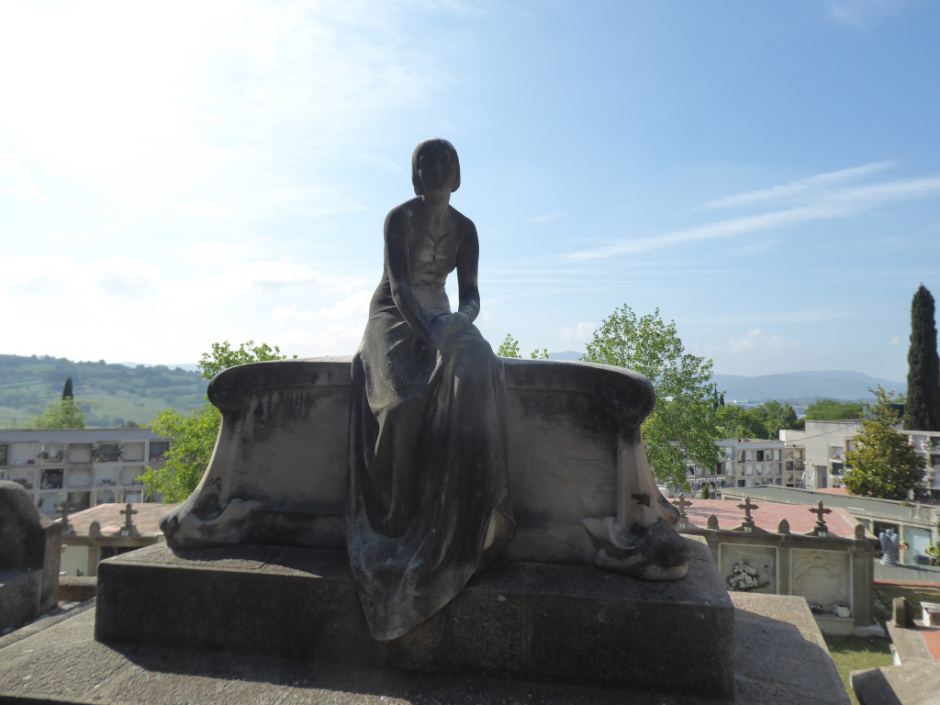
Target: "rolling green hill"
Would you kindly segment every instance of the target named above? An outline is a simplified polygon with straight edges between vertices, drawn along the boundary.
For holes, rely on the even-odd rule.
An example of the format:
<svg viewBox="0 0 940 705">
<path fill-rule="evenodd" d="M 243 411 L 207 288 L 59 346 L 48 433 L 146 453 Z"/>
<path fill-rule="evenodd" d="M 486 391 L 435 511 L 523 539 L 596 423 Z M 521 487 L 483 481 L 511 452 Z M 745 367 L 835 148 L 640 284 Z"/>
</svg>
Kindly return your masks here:
<svg viewBox="0 0 940 705">
<path fill-rule="evenodd" d="M 130 421 L 143 425 L 153 420 L 159 411 L 171 407 L 186 413 L 202 405 L 207 384 L 197 373 L 163 366 L 131 366 L 98 362 L 75 362 L 62 358 L 30 356 L 0 355 L 0 428 L 25 428 L 34 416 L 44 411 L 49 403 L 60 399 L 65 380 L 70 376 L 73 381 L 73 393 L 86 415 L 86 425 L 90 427 L 115 427 Z"/>
</svg>

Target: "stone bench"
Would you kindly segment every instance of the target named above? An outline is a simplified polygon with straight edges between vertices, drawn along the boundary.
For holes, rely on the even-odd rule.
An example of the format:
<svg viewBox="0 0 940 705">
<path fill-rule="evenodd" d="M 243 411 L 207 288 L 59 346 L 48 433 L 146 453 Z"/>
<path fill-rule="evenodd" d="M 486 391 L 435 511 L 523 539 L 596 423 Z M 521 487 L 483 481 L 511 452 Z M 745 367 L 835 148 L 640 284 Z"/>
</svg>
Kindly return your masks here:
<svg viewBox="0 0 940 705">
<path fill-rule="evenodd" d="M 350 357 L 256 363 L 232 368 L 219 374 L 208 387 L 209 400 L 222 411 L 223 421 L 215 451 L 201 484 L 189 499 L 160 522 L 171 548 L 193 548 L 247 543 L 345 549 L 344 507 L 346 487 Z M 594 521 L 596 533 L 628 533 L 635 525 L 649 526 L 665 515 L 672 523 L 678 513 L 659 493 L 647 463 L 638 427 L 651 410 L 655 399 L 650 381 L 633 371 L 608 366 L 554 361 L 506 359 L 509 488 L 519 533 L 504 555 L 510 560 L 594 564 L 600 547 L 582 523 Z"/>
</svg>

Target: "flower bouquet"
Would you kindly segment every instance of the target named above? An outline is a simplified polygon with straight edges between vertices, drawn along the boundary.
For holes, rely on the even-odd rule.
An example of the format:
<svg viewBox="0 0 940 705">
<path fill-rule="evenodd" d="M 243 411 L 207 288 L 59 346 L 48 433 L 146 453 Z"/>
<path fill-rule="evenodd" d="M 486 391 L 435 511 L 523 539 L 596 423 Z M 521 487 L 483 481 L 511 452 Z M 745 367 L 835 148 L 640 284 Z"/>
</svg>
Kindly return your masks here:
<svg viewBox="0 0 940 705">
<path fill-rule="evenodd" d="M 766 587 L 770 582 L 761 582 L 759 572 L 745 561 L 741 561 L 733 565 L 731 574 L 727 578 L 727 582 L 731 590 L 744 592 Z"/>
</svg>

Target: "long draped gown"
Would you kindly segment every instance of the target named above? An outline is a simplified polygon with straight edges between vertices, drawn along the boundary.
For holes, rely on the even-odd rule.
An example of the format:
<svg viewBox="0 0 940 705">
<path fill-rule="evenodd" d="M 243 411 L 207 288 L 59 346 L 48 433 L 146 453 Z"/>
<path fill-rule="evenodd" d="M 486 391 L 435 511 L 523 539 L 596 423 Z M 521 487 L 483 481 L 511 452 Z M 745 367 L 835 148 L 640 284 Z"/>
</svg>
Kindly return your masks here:
<svg viewBox="0 0 940 705">
<path fill-rule="evenodd" d="M 362 341 L 352 363 L 347 506 L 347 541 L 352 574 L 374 639 L 395 639 L 440 610 L 457 595 L 486 560 L 510 540 L 514 532 L 506 472 L 505 385 L 502 365 L 474 325 L 463 332 L 468 345 L 442 354 L 415 333 L 394 302 L 387 263 L 383 277 L 371 301 L 369 318 Z M 461 248 L 460 236 L 454 233 L 409 251 L 410 284 L 429 328 L 441 331 L 451 310 L 444 286 L 447 275 L 457 267 Z"/>
</svg>

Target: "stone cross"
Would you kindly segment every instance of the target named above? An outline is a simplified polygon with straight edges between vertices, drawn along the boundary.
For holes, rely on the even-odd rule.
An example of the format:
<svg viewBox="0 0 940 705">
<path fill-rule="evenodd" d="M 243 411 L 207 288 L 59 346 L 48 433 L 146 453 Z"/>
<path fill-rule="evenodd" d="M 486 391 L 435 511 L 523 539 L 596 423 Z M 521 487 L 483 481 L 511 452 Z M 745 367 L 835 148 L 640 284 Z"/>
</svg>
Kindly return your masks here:
<svg viewBox="0 0 940 705">
<path fill-rule="evenodd" d="M 751 510 L 758 509 L 760 505 L 752 504 L 749 495 L 743 504 L 736 505 L 739 508 L 744 509 L 745 515 L 741 525 L 742 527 L 753 528 L 755 524 L 751 515 Z"/>
<path fill-rule="evenodd" d="M 137 510 L 134 510 L 131 503 L 127 503 L 126 509 L 120 512 L 120 514 L 125 515 L 125 524 L 123 528 L 125 531 L 130 532 L 134 531 L 136 527 L 134 526 L 132 516 L 138 513 Z"/>
<path fill-rule="evenodd" d="M 824 515 L 830 513 L 832 509 L 824 508 L 822 500 L 819 500 L 816 508 L 810 508 L 808 511 L 817 515 L 817 520 L 815 526 L 815 533 L 822 532 L 827 532 L 827 526 L 824 520 Z"/>
<path fill-rule="evenodd" d="M 683 520 L 687 518 L 685 508 L 694 505 L 691 501 L 686 500 L 684 492 L 680 494 L 678 500 L 673 501 L 672 504 L 678 507 L 680 520 Z"/>
<path fill-rule="evenodd" d="M 62 527 L 62 531 L 63 535 L 68 533 L 73 530 L 68 521 L 69 513 L 69 508 L 67 503 L 63 503 L 57 511 L 56 513 L 60 514 L 61 518 Z"/>
</svg>

